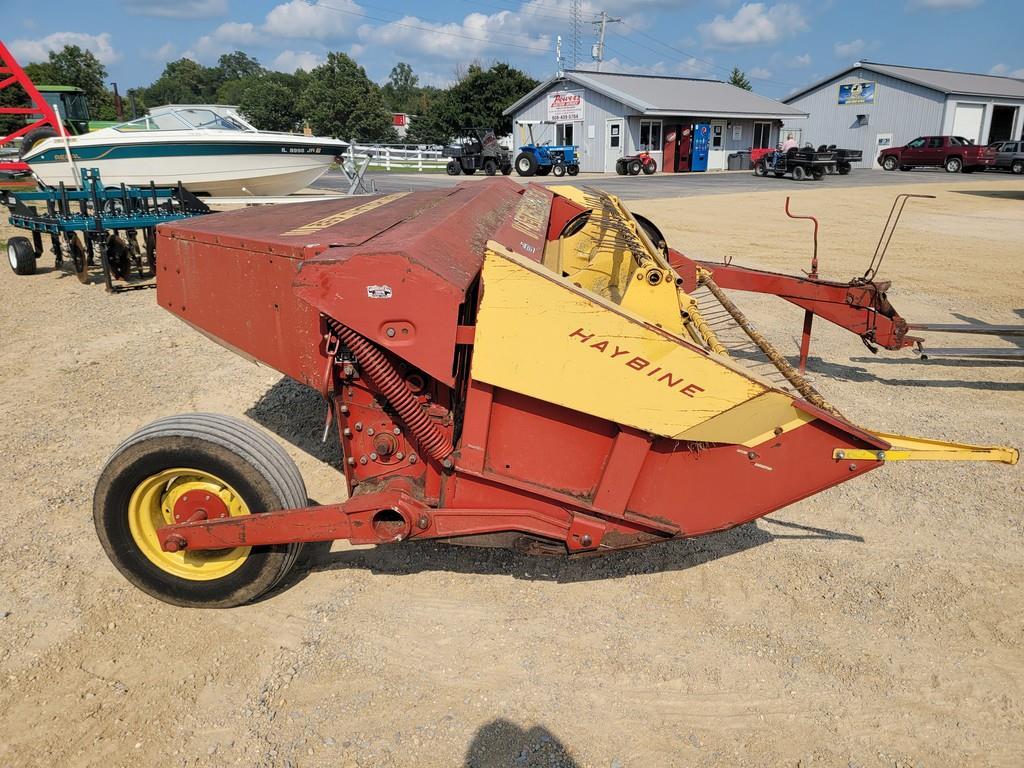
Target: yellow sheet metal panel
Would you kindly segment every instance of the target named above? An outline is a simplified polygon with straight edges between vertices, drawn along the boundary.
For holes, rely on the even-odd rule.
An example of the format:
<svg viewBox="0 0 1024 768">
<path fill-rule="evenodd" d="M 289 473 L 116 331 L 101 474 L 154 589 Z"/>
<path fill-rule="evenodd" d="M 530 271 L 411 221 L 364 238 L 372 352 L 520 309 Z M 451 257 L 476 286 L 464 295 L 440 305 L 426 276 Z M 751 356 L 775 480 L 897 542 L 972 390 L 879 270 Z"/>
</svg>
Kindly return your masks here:
<svg viewBox="0 0 1024 768">
<path fill-rule="evenodd" d="M 589 292 L 492 242 L 488 244 L 483 271 L 483 295 L 477 322 L 471 375 L 477 380 L 665 437 L 679 437 L 696 426 L 772 389 L 767 383 L 734 368 L 727 359 L 706 353 L 611 302 Z M 763 432 L 763 419 L 757 417 L 754 432 Z M 774 397 L 764 403 L 778 415 Z M 734 437 L 740 430 L 730 423 L 728 433 Z M 753 404 L 751 415 L 760 407 Z M 708 441 L 717 439 L 709 432 Z"/>
<path fill-rule="evenodd" d="M 754 399 L 749 400 L 682 433 L 679 437 L 688 441 L 734 443 L 751 447 L 759 445 L 775 436 L 792 430 L 814 420 L 813 416 L 795 408 L 791 397 L 781 392 L 767 391 Z"/>
</svg>

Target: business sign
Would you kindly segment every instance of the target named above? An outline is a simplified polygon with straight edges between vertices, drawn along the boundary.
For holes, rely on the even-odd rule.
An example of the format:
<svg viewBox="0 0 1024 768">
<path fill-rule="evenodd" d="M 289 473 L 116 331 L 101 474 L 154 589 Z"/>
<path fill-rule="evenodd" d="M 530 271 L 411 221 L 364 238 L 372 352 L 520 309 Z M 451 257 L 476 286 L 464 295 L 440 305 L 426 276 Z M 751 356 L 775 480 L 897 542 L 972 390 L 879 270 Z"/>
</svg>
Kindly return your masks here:
<svg viewBox="0 0 1024 768">
<path fill-rule="evenodd" d="M 838 105 L 853 105 L 872 104 L 874 100 L 876 83 L 872 82 L 859 82 L 839 85 Z"/>
<path fill-rule="evenodd" d="M 560 91 L 547 94 L 547 120 L 557 122 L 577 122 L 583 120 L 583 91 Z"/>
</svg>

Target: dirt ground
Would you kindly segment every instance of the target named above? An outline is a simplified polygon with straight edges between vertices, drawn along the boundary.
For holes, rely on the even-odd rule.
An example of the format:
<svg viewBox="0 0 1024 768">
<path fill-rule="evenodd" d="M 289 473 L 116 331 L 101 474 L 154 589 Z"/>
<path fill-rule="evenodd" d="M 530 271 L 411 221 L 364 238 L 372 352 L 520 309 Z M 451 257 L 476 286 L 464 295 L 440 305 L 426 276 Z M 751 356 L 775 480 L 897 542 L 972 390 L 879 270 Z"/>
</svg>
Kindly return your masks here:
<svg viewBox="0 0 1024 768">
<path fill-rule="evenodd" d="M 1021 468 L 979 464 L 894 464 L 746 526 L 718 535 L 580 563 L 426 544 L 357 549 L 313 547 L 285 586 L 256 604 L 227 611 L 186 611 L 154 601 L 128 585 L 107 561 L 92 530 L 91 495 L 100 467 L 120 439 L 158 416 L 198 410 L 238 414 L 275 433 L 302 469 L 311 499 L 327 502 L 341 497 L 334 436 L 320 445 L 323 408 L 316 396 L 220 348 L 157 307 L 152 290 L 107 296 L 100 285 L 82 285 L 46 260 L 33 278 L 0 269 L 0 671 L 0 766 L 602 766 L 1019 766 L 1024 752 L 1024 535 Z M 883 267 L 895 306 L 912 321 L 1015 323 L 1024 316 L 1024 182 L 995 176 L 989 184 L 907 186 L 938 198 L 911 202 Z M 864 426 L 940 438 L 1021 446 L 1024 441 L 1024 367 L 918 361 L 910 352 L 870 354 L 854 336 L 819 322 L 812 347 L 811 372 L 823 393 Z M 783 216 L 784 191 L 637 203 L 684 253 L 794 271 L 810 266 L 810 226 Z M 829 189 L 827 181 L 793 193 L 793 210 L 821 217 L 821 272 L 845 280 L 865 270 L 893 194 L 892 188 Z M 787 354 L 796 351 L 802 313 L 777 299 L 744 299 L 741 306 Z M 1008 340 L 934 339 L 935 346 L 998 345 Z"/>
</svg>

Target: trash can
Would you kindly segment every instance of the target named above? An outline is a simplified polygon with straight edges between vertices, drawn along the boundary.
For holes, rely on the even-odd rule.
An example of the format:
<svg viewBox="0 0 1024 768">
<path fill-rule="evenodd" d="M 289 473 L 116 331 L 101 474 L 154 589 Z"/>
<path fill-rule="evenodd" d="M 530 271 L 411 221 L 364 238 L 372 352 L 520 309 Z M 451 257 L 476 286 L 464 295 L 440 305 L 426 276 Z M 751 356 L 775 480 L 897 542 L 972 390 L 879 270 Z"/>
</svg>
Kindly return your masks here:
<svg viewBox="0 0 1024 768">
<path fill-rule="evenodd" d="M 752 166 L 750 160 L 750 150 L 742 150 L 728 155 L 728 170 L 749 170 Z"/>
</svg>

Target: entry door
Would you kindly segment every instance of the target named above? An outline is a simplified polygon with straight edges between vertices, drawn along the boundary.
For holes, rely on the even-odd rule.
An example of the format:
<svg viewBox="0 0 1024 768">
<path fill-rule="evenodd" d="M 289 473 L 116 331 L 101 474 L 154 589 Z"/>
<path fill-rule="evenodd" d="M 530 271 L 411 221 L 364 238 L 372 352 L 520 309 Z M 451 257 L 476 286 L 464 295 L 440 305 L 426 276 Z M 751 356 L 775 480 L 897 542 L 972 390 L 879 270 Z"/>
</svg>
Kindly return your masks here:
<svg viewBox="0 0 1024 768">
<path fill-rule="evenodd" d="M 710 121 L 711 128 L 708 161 L 708 170 L 725 170 L 727 166 L 727 153 L 725 147 L 725 143 L 726 121 Z"/>
<path fill-rule="evenodd" d="M 606 121 L 606 134 L 604 171 L 610 173 L 615 171 L 616 160 L 624 156 L 624 142 L 623 119 L 614 119 Z"/>
</svg>

